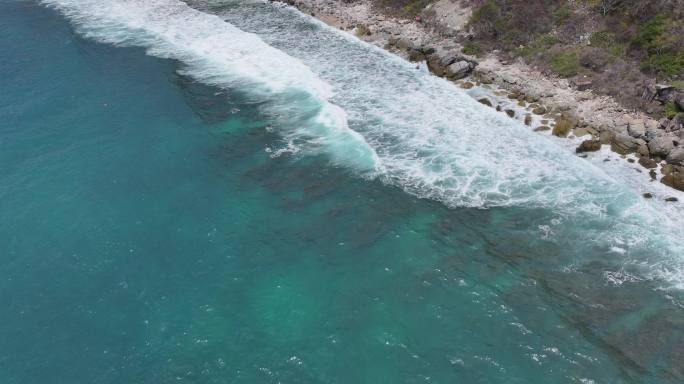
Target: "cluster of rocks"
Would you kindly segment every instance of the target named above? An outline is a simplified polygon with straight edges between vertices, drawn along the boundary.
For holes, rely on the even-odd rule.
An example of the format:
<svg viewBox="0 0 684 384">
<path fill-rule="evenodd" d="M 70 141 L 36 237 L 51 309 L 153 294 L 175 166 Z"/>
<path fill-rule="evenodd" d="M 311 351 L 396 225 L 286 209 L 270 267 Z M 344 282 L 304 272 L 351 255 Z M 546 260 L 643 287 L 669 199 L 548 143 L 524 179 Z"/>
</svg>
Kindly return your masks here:
<svg viewBox="0 0 684 384">
<path fill-rule="evenodd" d="M 388 41 L 386 48 L 392 50 L 406 52 L 409 60 L 413 62 L 421 62 L 425 61 L 430 71 L 437 76 L 453 80 L 461 79 L 471 74 L 474 69 L 478 65 L 477 61 L 462 54 L 456 50 L 443 50 L 437 51 L 434 47 L 415 44 L 406 38 L 392 37 Z"/>
<path fill-rule="evenodd" d="M 641 120 L 625 115 L 621 121 L 617 123 L 616 129 L 600 131 L 598 138 L 585 141 L 577 148 L 577 152 L 594 151 L 599 150 L 601 144 L 609 144 L 614 152 L 622 155 L 635 154 L 639 157 L 639 164 L 650 170 L 651 177 L 656 180 L 658 176 L 655 170 L 661 164 L 660 170 L 662 174 L 661 182 L 671 187 L 684 191 L 684 146 L 680 146 L 684 141 L 684 131 L 680 128 L 674 131 L 669 130 L 670 124 L 664 126 L 652 120 Z"/>
</svg>

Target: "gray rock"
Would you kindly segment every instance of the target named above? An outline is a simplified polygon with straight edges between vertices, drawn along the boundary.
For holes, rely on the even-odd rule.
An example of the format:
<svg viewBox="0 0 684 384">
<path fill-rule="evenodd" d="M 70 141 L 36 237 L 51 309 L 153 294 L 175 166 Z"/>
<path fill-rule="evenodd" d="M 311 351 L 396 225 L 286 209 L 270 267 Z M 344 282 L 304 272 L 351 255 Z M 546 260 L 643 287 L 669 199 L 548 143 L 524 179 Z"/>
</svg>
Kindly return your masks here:
<svg viewBox="0 0 684 384">
<path fill-rule="evenodd" d="M 639 138 L 644 136 L 646 133 L 646 127 L 644 122 L 645 121 L 636 119 L 629 121 L 629 122 L 627 126 L 627 131 L 629 135 L 635 138 Z"/>
<path fill-rule="evenodd" d="M 683 125 L 683 121 L 684 119 L 681 114 L 679 114 L 675 116 L 670 120 L 665 128 L 666 133 L 667 132 L 673 132 L 681 130 Z"/>
<path fill-rule="evenodd" d="M 672 97 L 676 90 L 674 87 L 668 85 L 656 84 L 648 84 L 644 89 L 642 95 L 642 99 L 650 102 L 656 100 L 663 103 L 668 101 Z"/>
<path fill-rule="evenodd" d="M 615 133 L 611 131 L 605 130 L 600 132 L 599 137 L 602 144 L 611 144 L 614 139 L 615 135 Z"/>
<path fill-rule="evenodd" d="M 667 163 L 677 165 L 684 165 L 684 147 L 678 147 L 671 150 L 666 159 Z"/>
<path fill-rule="evenodd" d="M 611 144 L 611 149 L 615 152 L 624 155 L 635 152 L 639 148 L 639 144 L 636 139 L 628 135 L 620 133 L 614 134 Z"/>
<path fill-rule="evenodd" d="M 577 88 L 578 91 L 585 91 L 591 89 L 593 84 L 591 80 L 576 80 L 571 83 Z"/>
<path fill-rule="evenodd" d="M 469 62 L 462 60 L 463 61 L 458 61 L 452 64 L 447 67 L 445 72 L 447 77 L 454 79 L 460 79 L 466 77 L 473 68 Z"/>
<path fill-rule="evenodd" d="M 668 117 L 664 117 L 659 120 L 660 127 L 658 128 L 665 129 L 669 124 L 670 120 Z"/>
<path fill-rule="evenodd" d="M 649 150 L 651 155 L 654 156 L 666 157 L 673 148 L 674 148 L 673 137 L 669 136 L 659 136 L 652 140 L 648 144 Z"/>
<path fill-rule="evenodd" d="M 399 38 L 394 45 L 399 49 L 406 50 L 407 50 L 413 46 L 412 42 L 409 40 L 405 38 Z"/>
<path fill-rule="evenodd" d="M 443 67 L 447 67 L 460 59 L 460 56 L 454 53 L 447 53 L 440 57 L 440 63 Z"/>
</svg>

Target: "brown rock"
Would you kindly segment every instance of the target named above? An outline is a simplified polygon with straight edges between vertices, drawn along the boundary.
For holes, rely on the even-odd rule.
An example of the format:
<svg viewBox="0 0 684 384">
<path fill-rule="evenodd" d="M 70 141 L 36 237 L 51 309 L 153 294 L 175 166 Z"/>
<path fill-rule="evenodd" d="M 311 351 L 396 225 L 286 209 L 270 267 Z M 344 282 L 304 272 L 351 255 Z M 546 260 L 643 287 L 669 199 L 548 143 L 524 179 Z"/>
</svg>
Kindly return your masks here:
<svg viewBox="0 0 684 384">
<path fill-rule="evenodd" d="M 537 115 L 543 115 L 547 112 L 545 108 L 541 106 L 540 106 L 533 109 L 532 112 L 533 113 Z"/>
<path fill-rule="evenodd" d="M 597 151 L 601 149 L 601 144 L 600 140 L 595 140 L 591 139 L 593 140 L 586 140 L 581 143 L 576 149 L 576 153 L 588 152 L 592 152 Z"/>
<path fill-rule="evenodd" d="M 514 111 L 510 109 L 506 109 L 505 112 L 508 116 L 512 118 L 515 117 L 515 111 Z"/>
<path fill-rule="evenodd" d="M 673 166 L 672 172 L 666 175 L 661 179 L 661 183 L 681 191 L 684 191 L 684 167 L 680 166 Z"/>
<path fill-rule="evenodd" d="M 639 164 L 648 169 L 652 169 L 657 168 L 658 163 L 654 160 L 648 157 L 641 157 L 639 160 Z"/>
</svg>

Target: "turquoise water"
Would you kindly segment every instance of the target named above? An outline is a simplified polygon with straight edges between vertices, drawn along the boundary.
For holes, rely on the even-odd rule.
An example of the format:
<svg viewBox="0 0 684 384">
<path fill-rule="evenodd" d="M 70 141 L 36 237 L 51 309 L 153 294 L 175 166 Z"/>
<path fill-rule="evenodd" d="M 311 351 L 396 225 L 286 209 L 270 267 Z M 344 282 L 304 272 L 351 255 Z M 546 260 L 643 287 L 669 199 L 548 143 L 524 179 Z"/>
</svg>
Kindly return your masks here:
<svg viewBox="0 0 684 384">
<path fill-rule="evenodd" d="M 678 383 L 684 380 L 684 310 L 677 282 L 653 271 L 677 270 L 667 225 L 661 217 L 659 229 L 631 220 L 633 210 L 645 210 L 634 193 L 549 143 L 536 160 L 522 157 L 515 148 L 543 140 L 488 112 L 454 88 L 413 72 L 401 62 L 293 12 L 266 4 L 198 5 L 204 13 L 193 14 L 176 1 L 117 1 L 120 19 L 106 19 L 117 9 L 87 1 L 63 1 L 60 12 L 31 1 L 0 2 L 0 365 L 1 383 L 484 383 Z M 454 97 L 449 109 L 427 116 L 424 97 Z M 222 18 L 237 26 L 215 41 L 185 39 L 221 28 Z M 508 137 L 507 150 L 498 159 L 483 145 L 494 136 Z M 239 55 L 215 58 L 216 45 L 240 43 Z M 146 19 L 126 19 L 149 8 L 161 5 Z M 413 103 L 402 105 L 390 97 L 410 97 Z M 168 21 L 175 15 L 186 21 L 181 26 Z"/>
</svg>

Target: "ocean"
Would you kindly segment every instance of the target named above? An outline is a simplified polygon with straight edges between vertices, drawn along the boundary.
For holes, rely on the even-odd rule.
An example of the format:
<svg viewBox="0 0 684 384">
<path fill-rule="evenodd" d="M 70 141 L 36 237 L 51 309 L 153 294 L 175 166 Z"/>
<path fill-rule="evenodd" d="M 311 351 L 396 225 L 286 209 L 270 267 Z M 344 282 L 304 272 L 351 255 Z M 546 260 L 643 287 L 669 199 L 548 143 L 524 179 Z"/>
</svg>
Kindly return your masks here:
<svg viewBox="0 0 684 384">
<path fill-rule="evenodd" d="M 626 162 L 604 162 L 605 152 L 580 159 L 559 139 L 543 135 L 480 104 L 463 90 L 390 54 L 282 5 L 251 1 L 114 0 L 7 0 L 0 2 L 0 320 L 0 384 L 209 383 L 679 383 L 684 380 L 684 234 L 681 205 L 641 198 L 643 187 L 659 196 L 682 195 L 656 183 L 640 182 Z"/>
</svg>

